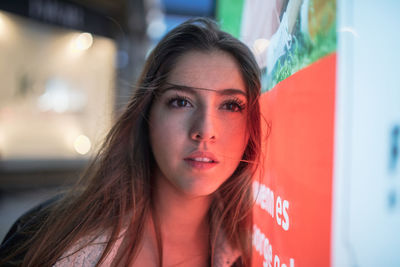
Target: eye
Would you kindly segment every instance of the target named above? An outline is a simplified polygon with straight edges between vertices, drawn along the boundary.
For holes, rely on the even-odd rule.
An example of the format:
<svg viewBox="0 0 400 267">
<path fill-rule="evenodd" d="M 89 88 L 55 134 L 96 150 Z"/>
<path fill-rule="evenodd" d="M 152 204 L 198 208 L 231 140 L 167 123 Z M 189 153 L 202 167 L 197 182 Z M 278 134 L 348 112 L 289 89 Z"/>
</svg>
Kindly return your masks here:
<svg viewBox="0 0 400 267">
<path fill-rule="evenodd" d="M 172 108 L 184 108 L 193 107 L 193 106 L 187 98 L 183 96 L 175 96 L 168 100 L 168 106 Z"/>
<path fill-rule="evenodd" d="M 238 99 L 234 99 L 236 100 L 229 100 L 223 103 L 221 108 L 231 112 L 242 112 L 245 108 L 245 104 L 242 100 Z"/>
</svg>

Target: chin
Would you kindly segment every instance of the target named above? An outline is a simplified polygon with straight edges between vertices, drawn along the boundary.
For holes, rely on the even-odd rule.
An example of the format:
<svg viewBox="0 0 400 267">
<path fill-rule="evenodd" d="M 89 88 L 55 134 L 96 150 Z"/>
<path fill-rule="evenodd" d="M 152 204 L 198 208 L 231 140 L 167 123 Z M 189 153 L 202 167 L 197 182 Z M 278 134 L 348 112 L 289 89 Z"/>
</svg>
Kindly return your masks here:
<svg viewBox="0 0 400 267">
<path fill-rule="evenodd" d="M 185 195 L 192 197 L 206 197 L 211 195 L 217 191 L 219 189 L 217 188 L 213 188 L 206 187 L 202 188 L 186 188 L 181 190 L 185 193 Z"/>
</svg>

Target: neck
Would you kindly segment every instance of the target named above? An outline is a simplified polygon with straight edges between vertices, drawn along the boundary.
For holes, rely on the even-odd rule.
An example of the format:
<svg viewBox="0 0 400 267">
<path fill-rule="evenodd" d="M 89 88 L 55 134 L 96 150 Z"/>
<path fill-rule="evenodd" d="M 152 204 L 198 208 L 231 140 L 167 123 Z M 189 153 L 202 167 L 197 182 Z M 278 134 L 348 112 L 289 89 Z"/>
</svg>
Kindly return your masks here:
<svg viewBox="0 0 400 267">
<path fill-rule="evenodd" d="M 167 240 L 180 239 L 183 237 L 187 240 L 192 239 L 196 240 L 200 236 L 209 234 L 208 217 L 208 213 L 211 202 L 211 196 L 205 196 L 195 197 L 184 194 L 180 192 L 170 184 L 166 185 L 165 183 L 171 183 L 162 178 L 157 180 L 157 183 L 155 201 L 155 207 L 162 236 Z"/>
<path fill-rule="evenodd" d="M 208 212 L 211 202 L 211 196 L 196 197 L 185 195 L 172 185 L 169 181 L 164 178 L 157 177 L 157 182 L 154 203 L 154 210 L 161 235 L 163 256 L 162 263 L 169 266 L 208 266 L 209 252 L 209 238 L 210 229 L 208 219 Z M 156 242 L 156 234 L 152 230 L 151 237 L 152 249 L 155 251 L 157 247 Z M 152 253 L 156 255 L 157 251 Z"/>
</svg>

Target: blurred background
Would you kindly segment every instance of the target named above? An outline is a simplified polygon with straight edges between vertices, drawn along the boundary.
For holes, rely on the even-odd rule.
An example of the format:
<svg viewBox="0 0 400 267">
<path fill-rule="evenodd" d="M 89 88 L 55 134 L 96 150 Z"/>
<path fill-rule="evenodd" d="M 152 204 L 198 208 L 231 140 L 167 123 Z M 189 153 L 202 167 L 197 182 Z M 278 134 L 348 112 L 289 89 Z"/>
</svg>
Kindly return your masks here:
<svg viewBox="0 0 400 267">
<path fill-rule="evenodd" d="M 253 245 L 254 266 L 400 266 L 400 153 L 400 94 L 398 72 L 400 39 L 396 33 L 400 27 L 400 1 L 393 0 L 190 0 L 0 0 L 0 241 L 13 222 L 30 208 L 64 190 L 77 180 L 117 116 L 124 107 L 135 89 L 135 82 L 149 52 L 166 32 L 191 17 L 203 16 L 213 18 L 220 22 L 222 28 L 245 42 L 255 55 L 262 73 L 261 107 L 264 120 L 263 129 L 269 133 L 263 145 L 264 172 L 259 183 L 255 180 L 256 203 L 255 207 Z M 286 229 L 281 224 L 282 209 L 287 216 Z M 271 207 L 270 214 L 265 209 L 267 200 Z"/>
<path fill-rule="evenodd" d="M 28 0 L 1 0 L 0 5 L 0 218 L 0 239 L 2 239 L 13 222 L 28 209 L 49 198 L 75 182 L 109 129 L 114 119 L 123 108 L 133 91 L 135 82 L 143 65 L 146 55 L 157 42 L 167 31 L 188 18 L 197 16 L 216 17 L 217 3 L 213 0 L 192 1 L 174 0 Z"/>
</svg>

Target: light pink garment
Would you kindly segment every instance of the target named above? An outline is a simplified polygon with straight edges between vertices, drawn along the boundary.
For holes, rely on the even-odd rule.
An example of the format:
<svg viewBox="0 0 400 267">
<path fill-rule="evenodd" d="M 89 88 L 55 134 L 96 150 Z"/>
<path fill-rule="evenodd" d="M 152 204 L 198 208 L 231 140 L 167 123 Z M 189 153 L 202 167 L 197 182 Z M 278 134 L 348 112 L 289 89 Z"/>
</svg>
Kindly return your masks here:
<svg viewBox="0 0 400 267">
<path fill-rule="evenodd" d="M 102 235 L 91 242 L 82 249 L 76 252 L 82 245 L 90 241 L 90 237 L 84 238 L 66 252 L 63 255 L 53 266 L 56 267 L 90 267 L 95 266 L 100 258 L 102 253 L 105 248 L 106 236 Z M 217 241 L 214 258 L 215 260 L 215 267 L 230 267 L 240 255 L 240 251 L 232 248 L 223 235 L 220 235 Z M 119 247 L 121 244 L 123 238 L 119 238 L 101 266 L 102 267 L 107 267 L 111 266 L 112 261 L 116 255 Z"/>
</svg>

